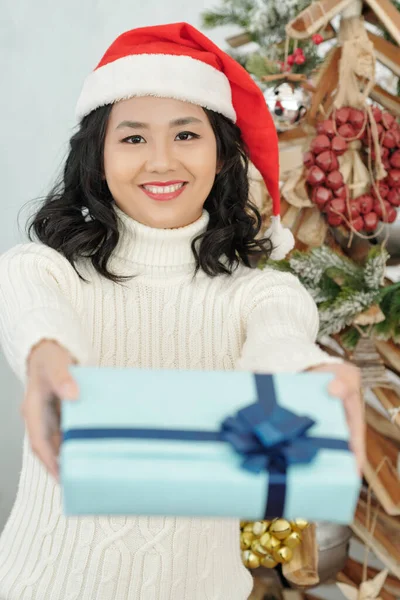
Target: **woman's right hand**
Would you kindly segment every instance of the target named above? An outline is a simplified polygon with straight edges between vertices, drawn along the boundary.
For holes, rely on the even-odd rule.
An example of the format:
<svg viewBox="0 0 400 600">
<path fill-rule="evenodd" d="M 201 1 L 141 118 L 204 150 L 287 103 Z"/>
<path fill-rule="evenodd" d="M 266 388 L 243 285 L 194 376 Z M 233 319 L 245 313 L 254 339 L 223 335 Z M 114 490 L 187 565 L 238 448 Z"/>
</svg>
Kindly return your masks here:
<svg viewBox="0 0 400 600">
<path fill-rule="evenodd" d="M 52 476 L 59 481 L 58 457 L 61 440 L 60 427 L 61 410 L 60 405 L 60 398 L 77 399 L 79 392 L 78 386 L 69 372 L 68 367 L 76 362 L 69 352 L 63 347 L 53 340 L 42 340 L 32 348 L 27 361 L 27 368 L 28 378 L 23 402 L 20 410 L 25 421 L 32 450 L 43 463 Z"/>
</svg>

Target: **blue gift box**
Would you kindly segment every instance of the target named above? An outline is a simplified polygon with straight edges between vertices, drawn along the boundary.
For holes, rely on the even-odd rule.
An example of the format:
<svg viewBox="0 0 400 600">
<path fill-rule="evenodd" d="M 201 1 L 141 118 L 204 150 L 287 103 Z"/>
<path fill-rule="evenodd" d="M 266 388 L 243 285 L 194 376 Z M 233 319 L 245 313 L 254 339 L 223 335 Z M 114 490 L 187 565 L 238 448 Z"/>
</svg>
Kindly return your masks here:
<svg viewBox="0 0 400 600">
<path fill-rule="evenodd" d="M 79 400 L 62 402 L 61 426 L 60 477 L 65 515 L 154 515 L 230 517 L 252 520 L 278 516 L 345 523 L 352 522 L 360 488 L 355 459 L 348 447 L 349 434 L 342 403 L 328 393 L 327 386 L 334 375 L 327 373 L 284 373 L 269 375 L 241 372 L 157 370 L 72 366 L 70 370 L 80 389 Z"/>
</svg>

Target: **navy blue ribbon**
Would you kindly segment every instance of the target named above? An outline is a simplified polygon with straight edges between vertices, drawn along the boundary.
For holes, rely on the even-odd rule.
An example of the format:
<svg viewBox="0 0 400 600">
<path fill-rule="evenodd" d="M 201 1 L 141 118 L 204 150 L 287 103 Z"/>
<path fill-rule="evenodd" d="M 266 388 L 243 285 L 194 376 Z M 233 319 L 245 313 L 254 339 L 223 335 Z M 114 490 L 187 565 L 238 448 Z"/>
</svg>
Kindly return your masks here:
<svg viewBox="0 0 400 600">
<path fill-rule="evenodd" d="M 289 467 L 298 464 L 306 464 L 312 462 L 320 449 L 349 450 L 348 442 L 344 440 L 318 437 L 307 437 L 307 432 L 316 423 L 311 418 L 299 416 L 277 404 L 273 375 L 254 375 L 256 384 L 258 401 L 242 409 L 233 417 L 229 417 L 224 420 L 219 431 L 147 429 L 143 428 L 92 428 L 70 429 L 63 432 L 63 442 L 75 439 L 143 439 L 174 440 L 205 442 L 228 442 L 243 458 L 242 467 L 254 473 L 259 473 L 266 470 L 269 472 L 267 498 L 264 519 L 284 515 L 287 490 L 287 472 Z"/>
</svg>

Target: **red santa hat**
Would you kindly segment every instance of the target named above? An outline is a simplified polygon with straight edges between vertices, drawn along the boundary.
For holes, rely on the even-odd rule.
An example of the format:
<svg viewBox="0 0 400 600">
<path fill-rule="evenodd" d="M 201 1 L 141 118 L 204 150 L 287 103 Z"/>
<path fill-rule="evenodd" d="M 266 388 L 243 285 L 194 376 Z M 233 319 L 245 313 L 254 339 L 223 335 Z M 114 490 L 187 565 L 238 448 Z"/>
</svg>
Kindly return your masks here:
<svg viewBox="0 0 400 600">
<path fill-rule="evenodd" d="M 195 28 L 186 22 L 133 29 L 121 34 L 110 46 L 94 70 L 85 80 L 76 108 L 76 117 L 80 119 L 100 106 L 132 97 L 149 95 L 177 99 L 195 104 L 222 114 L 236 123 L 241 130 L 243 139 L 248 149 L 250 159 L 262 175 L 272 199 L 273 208 L 271 226 L 265 233 L 272 241 L 274 248 L 271 258 L 276 259 L 284 258 L 294 245 L 293 233 L 281 225 L 280 215 L 279 167 L 278 137 L 272 118 L 260 89 L 245 69 L 236 61 Z"/>
</svg>

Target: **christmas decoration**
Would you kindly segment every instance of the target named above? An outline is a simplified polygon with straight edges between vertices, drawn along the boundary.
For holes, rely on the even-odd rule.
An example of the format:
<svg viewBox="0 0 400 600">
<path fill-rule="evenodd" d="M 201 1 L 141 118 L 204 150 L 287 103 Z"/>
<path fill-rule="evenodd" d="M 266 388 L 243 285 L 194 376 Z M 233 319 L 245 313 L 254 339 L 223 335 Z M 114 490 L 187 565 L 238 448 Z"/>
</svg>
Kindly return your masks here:
<svg viewBox="0 0 400 600">
<path fill-rule="evenodd" d="M 306 180 L 310 187 L 309 192 L 311 198 L 327 216 L 328 223 L 334 226 L 342 225 L 349 230 L 368 233 L 375 232 L 379 222 L 393 223 L 397 216 L 397 209 L 400 204 L 400 170 L 396 167 L 400 162 L 400 127 L 390 113 L 386 111 L 382 113 L 377 107 L 372 108 L 372 114 L 377 126 L 382 122 L 380 157 L 388 168 L 387 176 L 378 182 L 370 164 L 376 162 L 376 154 L 368 123 L 369 113 L 347 106 L 333 112 L 332 117 L 319 123 L 317 136 L 311 141 L 309 150 L 304 155 L 304 164 L 307 170 Z M 364 151 L 364 162 L 361 161 L 361 143 L 362 139 Z M 383 173 L 383 166 L 379 166 L 379 174 Z M 334 191 L 334 195 L 328 192 L 329 188 Z"/>
<path fill-rule="evenodd" d="M 288 563 L 293 558 L 293 550 L 302 542 L 302 533 L 308 526 L 308 522 L 303 519 L 297 519 L 290 522 L 285 519 L 278 518 L 271 521 L 252 522 L 244 521 L 240 523 L 241 529 L 240 542 L 242 553 L 242 560 L 245 566 L 251 569 L 255 569 L 261 566 L 268 568 L 273 568 L 280 564 Z"/>
<path fill-rule="evenodd" d="M 285 78 L 274 87 L 265 92 L 265 98 L 278 132 L 286 131 L 295 128 L 303 121 L 308 109 L 310 105 L 310 93 L 301 86 L 295 87 L 292 81 Z"/>
<path fill-rule="evenodd" d="M 400 282 L 388 287 L 384 285 L 385 266 L 389 255 L 385 249 L 380 246 L 375 246 L 371 248 L 363 265 L 357 264 L 344 255 L 340 255 L 324 244 L 322 247 L 303 252 L 297 250 L 293 251 L 287 260 L 260 262 L 260 269 L 267 265 L 294 273 L 312 295 L 319 309 L 320 325 L 318 339 L 346 330 L 341 336 L 343 344 L 348 348 L 354 349 L 363 331 L 367 332 L 372 323 L 372 333 L 379 339 L 392 339 L 396 342 L 400 342 Z M 379 319 L 356 321 L 372 307 L 380 306 Z"/>
<path fill-rule="evenodd" d="M 382 571 L 371 580 L 363 582 L 358 590 L 352 586 L 344 583 L 337 583 L 337 585 L 341 591 L 348 600 L 381 600 L 379 595 L 383 586 L 389 571 L 386 569 Z"/>
</svg>

